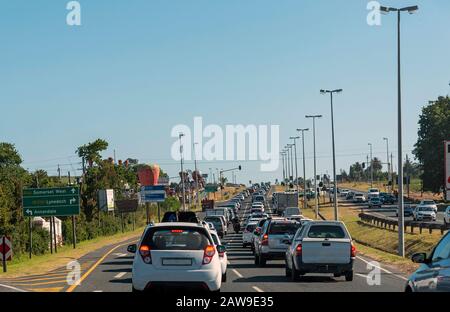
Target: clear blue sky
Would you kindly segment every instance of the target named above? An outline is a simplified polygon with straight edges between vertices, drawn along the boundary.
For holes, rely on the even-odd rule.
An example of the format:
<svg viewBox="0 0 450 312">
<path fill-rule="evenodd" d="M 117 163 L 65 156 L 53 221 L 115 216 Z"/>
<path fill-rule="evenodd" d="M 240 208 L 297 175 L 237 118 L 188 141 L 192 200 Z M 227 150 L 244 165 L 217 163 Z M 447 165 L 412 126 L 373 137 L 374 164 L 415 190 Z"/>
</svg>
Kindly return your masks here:
<svg viewBox="0 0 450 312">
<path fill-rule="evenodd" d="M 305 120 L 304 114 L 323 114 L 317 133 L 318 171 L 331 173 L 331 151 L 329 98 L 319 94 L 320 88 L 344 88 L 344 93 L 336 97 L 335 108 L 336 142 L 339 168 L 347 169 L 352 162 L 365 160 L 369 142 L 374 143 L 374 156 L 385 159 L 384 136 L 390 137 L 392 153 L 396 151 L 396 21 L 394 16 L 383 16 L 381 27 L 369 27 L 366 22 L 366 0 L 169 0 L 88 0 L 80 0 L 82 8 L 82 27 L 66 26 L 66 0 L 0 0 L 0 104 L 1 108 L 0 141 L 14 142 L 24 158 L 26 169 L 44 168 L 54 175 L 58 162 L 65 171 L 78 169 L 75 147 L 101 137 L 111 144 L 104 156 L 112 156 L 114 148 L 119 159 L 138 158 L 141 162 L 158 163 L 173 176 L 179 165 L 170 158 L 171 128 L 180 123 L 192 125 L 194 116 L 202 116 L 205 124 L 280 124 L 282 144 L 286 144 L 296 128 L 311 127 L 311 121 Z M 403 17 L 404 148 L 410 155 L 417 137 L 419 111 L 427 101 L 449 93 L 450 70 L 450 2 L 446 0 L 420 1 L 386 1 L 382 4 L 397 6 L 419 4 L 421 9 L 417 15 Z M 241 162 L 245 170 L 237 176 L 241 182 L 275 179 L 282 173 L 260 173 L 258 162 Z M 307 135 L 307 175 L 312 176 L 312 137 Z M 233 167 L 234 163 L 200 163 L 200 169 Z"/>
</svg>

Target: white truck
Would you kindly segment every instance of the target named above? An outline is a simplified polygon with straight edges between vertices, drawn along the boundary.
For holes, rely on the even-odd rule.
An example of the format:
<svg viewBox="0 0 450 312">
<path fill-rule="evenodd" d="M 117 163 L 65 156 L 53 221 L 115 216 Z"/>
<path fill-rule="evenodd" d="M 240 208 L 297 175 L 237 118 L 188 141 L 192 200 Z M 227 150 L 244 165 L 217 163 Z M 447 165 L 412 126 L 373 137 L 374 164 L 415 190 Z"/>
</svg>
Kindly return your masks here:
<svg viewBox="0 0 450 312">
<path fill-rule="evenodd" d="M 312 221 L 307 223 L 298 231 L 293 239 L 285 242 L 291 244 L 286 253 L 286 276 L 290 276 L 295 281 L 300 276 L 310 273 L 328 273 L 332 274 L 336 277 L 345 276 L 346 281 L 353 281 L 353 265 L 356 254 L 356 249 L 352 242 L 352 239 L 344 223 L 337 221 Z"/>
<path fill-rule="evenodd" d="M 298 198 L 298 193 L 296 192 L 280 192 L 278 193 L 274 193 L 273 196 L 273 207 L 274 213 L 279 214 L 277 215 L 282 215 L 286 208 L 291 207 L 298 207 L 299 203 Z"/>
</svg>

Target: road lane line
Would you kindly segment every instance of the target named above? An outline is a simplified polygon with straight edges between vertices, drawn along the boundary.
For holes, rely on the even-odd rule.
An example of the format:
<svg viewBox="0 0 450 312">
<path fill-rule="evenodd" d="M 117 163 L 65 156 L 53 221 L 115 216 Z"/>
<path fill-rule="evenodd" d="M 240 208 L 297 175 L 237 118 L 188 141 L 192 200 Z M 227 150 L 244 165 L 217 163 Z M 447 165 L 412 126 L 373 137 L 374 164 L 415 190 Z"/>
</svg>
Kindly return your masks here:
<svg viewBox="0 0 450 312">
<path fill-rule="evenodd" d="M 381 267 L 382 266 L 377 266 L 370 262 L 364 259 L 359 256 L 356 257 L 356 258 L 366 263 L 366 264 L 370 264 L 370 265 L 375 267 L 387 273 L 405 281 L 408 281 L 408 279 L 400 275 L 393 273 L 388 270 Z"/>
<path fill-rule="evenodd" d="M 1 287 L 14 290 L 20 292 L 26 292 L 28 291 L 19 288 L 7 285 L 1 284 L 0 283 L 0 287 Z"/>
<path fill-rule="evenodd" d="M 68 292 L 73 292 L 76 287 L 80 285 L 97 267 L 100 263 L 101 263 L 112 253 L 117 249 L 130 243 L 131 242 L 126 242 L 128 243 L 123 243 L 119 245 L 116 246 L 110 250 L 95 263 L 80 279 L 79 283 L 77 284 L 72 285 L 65 291 Z"/>
<path fill-rule="evenodd" d="M 239 273 L 236 269 L 232 269 L 232 270 L 239 278 L 243 278 L 243 275 Z"/>
<path fill-rule="evenodd" d="M 115 279 L 119 279 L 126 275 L 128 273 L 126 272 L 121 272 L 114 276 Z"/>
<path fill-rule="evenodd" d="M 252 286 L 252 287 L 256 292 L 263 293 L 264 291 L 256 286 Z"/>
</svg>

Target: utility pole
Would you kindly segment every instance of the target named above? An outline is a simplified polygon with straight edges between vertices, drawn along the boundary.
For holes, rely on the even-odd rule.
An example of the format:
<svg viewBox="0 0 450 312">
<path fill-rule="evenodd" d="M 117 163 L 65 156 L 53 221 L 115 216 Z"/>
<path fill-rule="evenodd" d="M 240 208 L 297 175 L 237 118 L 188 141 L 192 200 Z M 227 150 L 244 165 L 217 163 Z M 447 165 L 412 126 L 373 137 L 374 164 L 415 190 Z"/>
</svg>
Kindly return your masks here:
<svg viewBox="0 0 450 312">
<path fill-rule="evenodd" d="M 392 181 L 392 191 L 394 191 L 394 184 L 393 171 L 394 167 L 393 169 L 393 155 L 392 152 L 390 156 L 391 162 L 391 171 L 390 173 Z"/>
<path fill-rule="evenodd" d="M 295 170 L 296 178 L 297 194 L 299 194 L 299 183 L 298 174 L 297 157 L 297 151 L 296 146 L 297 148 L 296 140 L 301 138 L 297 136 L 295 137 L 290 137 L 290 139 L 292 139 L 294 143 L 293 144 L 295 152 Z"/>
<path fill-rule="evenodd" d="M 340 89 L 336 89 L 334 90 L 320 90 L 321 94 L 325 94 L 329 93 L 330 94 L 331 104 L 331 110 L 332 140 L 333 162 L 333 169 L 334 189 L 334 205 L 335 221 L 339 220 L 338 209 L 337 192 L 338 186 L 336 176 L 336 161 L 335 144 L 334 123 L 334 119 L 333 98 L 333 94 L 336 93 L 340 93 L 344 90 Z"/>
<path fill-rule="evenodd" d="M 58 178 L 60 182 L 61 179 L 61 171 L 59 163 L 58 166 L 58 170 L 57 168 L 58 174 Z"/>
<path fill-rule="evenodd" d="M 316 134 L 315 122 L 316 118 L 322 118 L 322 115 L 316 115 L 308 116 L 307 114 L 306 118 L 312 118 L 313 120 L 313 140 L 314 160 L 314 171 L 315 191 L 315 204 L 316 208 L 315 211 L 316 215 L 316 219 L 318 219 L 319 210 L 318 191 L 317 183 L 316 160 L 316 137 L 315 132 Z"/>
<path fill-rule="evenodd" d="M 389 158 L 389 139 L 385 137 L 385 138 L 382 139 L 386 141 L 387 162 L 388 168 L 388 186 L 390 181 L 391 183 L 391 184 L 389 188 L 389 192 L 392 192 L 392 188 L 391 173 L 390 169 L 391 165 Z"/>
<path fill-rule="evenodd" d="M 303 181 L 304 195 L 303 199 L 304 203 L 304 209 L 308 208 L 307 207 L 307 203 L 306 186 L 306 170 L 305 151 L 305 131 L 309 131 L 309 129 L 297 129 L 297 131 L 302 132 L 302 139 L 303 157 Z"/>
<path fill-rule="evenodd" d="M 185 180 L 184 182 L 185 177 L 183 167 L 183 149 L 182 140 L 181 140 L 184 135 L 185 134 L 181 133 L 179 135 L 180 148 L 180 152 L 181 170 L 181 174 L 182 192 L 182 205 L 183 211 L 186 211 L 185 198 Z"/>
<path fill-rule="evenodd" d="M 404 257 L 405 255 L 404 228 L 405 221 L 404 218 L 404 209 L 403 186 L 403 163 L 402 165 L 403 157 L 402 145 L 403 140 L 402 135 L 402 106 L 401 71 L 401 12 L 407 12 L 411 14 L 415 13 L 419 8 L 418 6 L 412 6 L 400 8 L 385 7 L 381 5 L 380 10 L 382 13 L 397 12 L 397 76 L 398 98 L 397 108 L 398 112 L 397 121 L 398 131 L 398 179 L 398 213 L 399 217 L 398 228 L 399 239 L 398 250 L 399 256 Z"/>
<path fill-rule="evenodd" d="M 194 157 L 195 165 L 196 179 L 196 183 L 197 201 L 198 207 L 201 207 L 200 200 L 199 185 L 198 181 L 199 177 L 199 172 L 197 170 L 197 162 L 196 149 L 196 145 L 198 145 L 198 143 L 194 143 L 194 147 L 193 145 L 194 151 Z"/>
<path fill-rule="evenodd" d="M 373 150 L 373 148 L 372 150 L 373 146 L 372 143 L 368 143 L 368 144 L 370 147 L 370 172 L 371 176 L 370 180 L 371 188 L 373 188 L 373 152 L 372 154 Z"/>
<path fill-rule="evenodd" d="M 279 154 L 281 155 L 282 163 L 282 168 L 283 178 L 283 182 L 285 182 L 285 170 L 284 157 L 284 153 L 282 152 Z"/>
<path fill-rule="evenodd" d="M 366 158 L 366 163 L 367 167 L 366 170 L 366 177 L 368 185 L 369 183 L 369 155 L 367 155 Z"/>
</svg>

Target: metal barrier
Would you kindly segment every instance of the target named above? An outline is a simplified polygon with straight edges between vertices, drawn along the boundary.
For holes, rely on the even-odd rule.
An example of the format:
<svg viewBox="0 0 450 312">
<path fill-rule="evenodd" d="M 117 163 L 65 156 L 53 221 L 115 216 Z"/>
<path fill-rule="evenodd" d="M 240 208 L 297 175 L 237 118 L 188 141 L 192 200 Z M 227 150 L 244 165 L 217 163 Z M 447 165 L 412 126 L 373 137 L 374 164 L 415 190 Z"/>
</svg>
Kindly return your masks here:
<svg viewBox="0 0 450 312">
<path fill-rule="evenodd" d="M 376 216 L 368 213 L 360 213 L 359 216 L 362 221 L 368 223 L 372 225 L 386 229 L 395 231 L 398 227 L 398 220 L 391 219 L 387 217 Z M 440 230 L 442 236 L 450 227 L 443 225 L 445 224 L 430 223 L 414 221 L 405 221 L 405 227 L 404 229 L 406 233 L 409 227 L 410 233 L 414 234 L 414 231 L 417 227 L 421 235 L 424 229 L 428 229 L 429 233 L 432 234 L 433 230 Z"/>
</svg>

